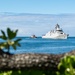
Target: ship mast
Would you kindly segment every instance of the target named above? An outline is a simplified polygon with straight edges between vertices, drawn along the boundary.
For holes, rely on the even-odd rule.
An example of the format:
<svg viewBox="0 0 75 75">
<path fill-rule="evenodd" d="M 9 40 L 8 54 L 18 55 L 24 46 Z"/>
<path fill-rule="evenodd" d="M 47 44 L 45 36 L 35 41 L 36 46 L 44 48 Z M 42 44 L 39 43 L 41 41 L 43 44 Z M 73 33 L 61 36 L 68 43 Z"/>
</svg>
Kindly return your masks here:
<svg viewBox="0 0 75 75">
<path fill-rule="evenodd" d="M 55 27 L 56 31 L 58 29 L 60 29 L 60 27 L 57 23 Z"/>
</svg>

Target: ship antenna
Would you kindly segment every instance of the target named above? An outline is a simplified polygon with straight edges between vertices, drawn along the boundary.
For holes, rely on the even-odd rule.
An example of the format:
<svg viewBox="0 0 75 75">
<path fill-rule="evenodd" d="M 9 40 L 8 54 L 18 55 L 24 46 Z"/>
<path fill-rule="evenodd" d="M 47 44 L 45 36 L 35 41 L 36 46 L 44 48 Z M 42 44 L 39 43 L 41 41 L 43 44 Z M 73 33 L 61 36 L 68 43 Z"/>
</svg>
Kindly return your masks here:
<svg viewBox="0 0 75 75">
<path fill-rule="evenodd" d="M 60 27 L 57 23 L 55 29 L 60 28 Z"/>
</svg>

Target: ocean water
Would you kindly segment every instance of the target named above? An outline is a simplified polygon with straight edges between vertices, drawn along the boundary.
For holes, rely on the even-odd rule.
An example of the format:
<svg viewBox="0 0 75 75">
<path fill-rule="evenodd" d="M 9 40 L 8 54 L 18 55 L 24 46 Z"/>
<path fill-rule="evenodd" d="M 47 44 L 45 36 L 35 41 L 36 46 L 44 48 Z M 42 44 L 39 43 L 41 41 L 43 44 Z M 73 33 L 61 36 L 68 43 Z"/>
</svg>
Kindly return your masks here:
<svg viewBox="0 0 75 75">
<path fill-rule="evenodd" d="M 46 53 L 51 54 L 49 53 L 54 54 L 59 54 L 69 52 L 73 50 L 75 50 L 75 37 L 70 37 L 67 39 L 62 40 L 58 39 L 59 40 L 55 39 L 43 39 L 40 37 L 34 39 L 29 37 L 18 37 L 22 39 L 20 42 L 21 46 L 22 47 L 17 47 L 17 50 L 15 50 L 11 48 L 10 53 L 15 53 L 13 54 L 22 53 Z M 6 50 L 5 49 L 5 51 L 6 51 Z"/>
</svg>

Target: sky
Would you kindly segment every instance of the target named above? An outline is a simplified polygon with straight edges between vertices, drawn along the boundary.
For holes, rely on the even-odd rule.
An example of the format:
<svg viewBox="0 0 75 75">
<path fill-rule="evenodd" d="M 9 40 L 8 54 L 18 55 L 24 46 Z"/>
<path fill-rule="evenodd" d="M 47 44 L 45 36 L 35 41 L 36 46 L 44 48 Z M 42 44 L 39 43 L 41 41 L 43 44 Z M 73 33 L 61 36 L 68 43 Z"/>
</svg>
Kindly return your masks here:
<svg viewBox="0 0 75 75">
<path fill-rule="evenodd" d="M 75 13 L 75 8 L 74 10 L 75 6 L 75 0 L 0 0 L 0 12 L 8 12 L 23 13 L 33 13 L 48 14 L 54 14 L 69 13 Z"/>
<path fill-rule="evenodd" d="M 54 28 L 54 25 L 58 23 L 59 24 L 60 24 L 62 28 L 63 28 L 66 33 L 70 34 L 70 36 L 75 36 L 74 31 L 75 33 L 74 29 L 75 30 L 75 0 L 0 0 L 0 14 L 5 12 L 9 13 L 7 14 L 14 13 L 13 17 L 12 15 L 4 16 L 2 16 L 0 15 L 0 31 L 1 29 L 4 30 L 8 27 L 12 28 L 13 29 L 14 29 L 18 28 L 19 30 L 19 35 L 17 36 L 31 36 L 32 34 L 36 34 L 37 36 L 41 36 L 47 32 L 48 31 Z M 22 13 L 38 14 L 42 14 L 40 15 L 26 15 Z M 17 16 L 14 14 L 18 14 L 18 16 Z M 48 14 L 50 15 L 45 15 Z M 68 16 L 66 15 L 69 14 Z M 70 15 L 73 14 L 74 14 L 74 15 Z"/>
</svg>

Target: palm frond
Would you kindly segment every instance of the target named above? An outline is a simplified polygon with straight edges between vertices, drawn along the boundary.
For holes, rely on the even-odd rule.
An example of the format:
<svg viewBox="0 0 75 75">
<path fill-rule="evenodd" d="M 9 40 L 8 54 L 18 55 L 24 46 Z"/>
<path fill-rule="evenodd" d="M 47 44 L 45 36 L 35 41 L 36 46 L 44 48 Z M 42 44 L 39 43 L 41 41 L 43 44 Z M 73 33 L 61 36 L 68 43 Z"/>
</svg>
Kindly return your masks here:
<svg viewBox="0 0 75 75">
<path fill-rule="evenodd" d="M 7 38 L 5 32 L 2 30 L 1 29 L 2 36 L 0 36 L 1 39 L 6 40 L 7 40 Z"/>
<path fill-rule="evenodd" d="M 18 30 L 14 31 L 13 31 L 9 28 L 7 28 L 7 34 L 9 39 L 12 39 L 16 37 Z"/>
<path fill-rule="evenodd" d="M 13 49 L 16 50 L 16 45 L 12 45 Z"/>
</svg>

